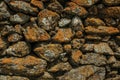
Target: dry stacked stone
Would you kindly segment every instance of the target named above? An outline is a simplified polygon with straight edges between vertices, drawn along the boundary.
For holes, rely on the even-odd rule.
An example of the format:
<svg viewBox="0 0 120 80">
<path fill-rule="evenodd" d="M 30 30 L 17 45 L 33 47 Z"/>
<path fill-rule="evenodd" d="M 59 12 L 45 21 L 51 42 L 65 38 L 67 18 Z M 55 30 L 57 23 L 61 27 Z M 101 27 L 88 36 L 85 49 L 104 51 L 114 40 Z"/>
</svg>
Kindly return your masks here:
<svg viewBox="0 0 120 80">
<path fill-rule="evenodd" d="M 0 0 L 0 80 L 120 80 L 120 0 Z"/>
</svg>

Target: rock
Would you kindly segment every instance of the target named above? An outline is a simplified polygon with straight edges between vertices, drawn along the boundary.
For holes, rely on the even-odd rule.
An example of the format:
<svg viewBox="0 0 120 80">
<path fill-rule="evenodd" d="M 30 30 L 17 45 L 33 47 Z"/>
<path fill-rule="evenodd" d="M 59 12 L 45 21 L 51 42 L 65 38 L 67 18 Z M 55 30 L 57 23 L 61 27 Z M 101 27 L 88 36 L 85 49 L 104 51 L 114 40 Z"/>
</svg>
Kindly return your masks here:
<svg viewBox="0 0 120 80">
<path fill-rule="evenodd" d="M 16 76 L 12 76 L 0 75 L 0 80 L 30 80 L 26 77 Z"/>
<path fill-rule="evenodd" d="M 9 12 L 6 4 L 2 1 L 1 3 L 0 1 L 0 20 L 6 19 L 10 17 L 10 12 Z"/>
<path fill-rule="evenodd" d="M 37 26 L 37 25 L 33 23 L 29 23 L 24 26 L 27 27 L 23 30 L 23 34 L 24 34 L 26 40 L 30 42 L 44 41 L 50 40 L 50 35 L 43 29 Z M 31 35 L 31 33 L 32 33 L 32 34 Z"/>
<path fill-rule="evenodd" d="M 82 47 L 82 51 L 87 52 L 93 52 L 94 50 L 94 44 L 92 43 L 85 43 Z"/>
<path fill-rule="evenodd" d="M 45 9 L 41 11 L 40 11 L 38 15 L 38 21 L 39 27 L 40 25 L 43 29 L 48 30 L 54 29 L 56 22 L 56 20 L 57 22 L 60 17 L 57 13 L 46 9 Z"/>
<path fill-rule="evenodd" d="M 73 50 L 71 55 L 71 59 L 74 61 L 72 62 L 79 63 L 79 61 L 83 54 L 80 50 Z"/>
<path fill-rule="evenodd" d="M 80 6 L 89 7 L 93 5 L 100 0 L 70 0 L 72 1 Z"/>
<path fill-rule="evenodd" d="M 60 13 L 63 11 L 63 7 L 58 1 L 54 1 L 56 2 L 53 2 L 48 5 L 48 9 L 49 9 L 55 12 Z"/>
<path fill-rule="evenodd" d="M 2 21 L 0 21 L 0 25 L 10 25 L 10 22 L 6 20 Z"/>
<path fill-rule="evenodd" d="M 51 74 L 47 72 L 43 72 L 45 73 L 40 77 L 34 80 L 55 80 Z"/>
<path fill-rule="evenodd" d="M 83 33 L 84 29 L 84 26 L 81 19 L 79 17 L 75 16 L 76 17 L 72 18 L 71 25 L 69 26 L 74 27 L 72 28 L 76 31 L 82 31 Z"/>
<path fill-rule="evenodd" d="M 86 34 L 85 39 L 90 40 L 102 40 L 102 37 L 98 35 L 87 35 Z"/>
<path fill-rule="evenodd" d="M 74 38 L 71 42 L 73 48 L 76 49 L 80 49 L 85 42 L 85 39 L 79 39 L 75 38 L 77 39 Z"/>
<path fill-rule="evenodd" d="M 30 18 L 29 17 L 29 16 L 22 13 L 19 13 L 15 14 L 11 16 L 10 17 L 10 21 L 15 24 L 23 24 L 28 22 Z"/>
<path fill-rule="evenodd" d="M 85 32 L 88 34 L 92 34 L 105 35 L 111 35 L 119 33 L 119 30 L 117 28 L 104 26 L 92 27 L 94 26 L 87 26 L 89 27 L 85 27 Z"/>
<path fill-rule="evenodd" d="M 85 21 L 85 25 L 88 26 L 105 26 L 105 24 L 101 19 L 97 18 L 87 18 Z"/>
<path fill-rule="evenodd" d="M 30 47 L 26 42 L 22 41 L 21 41 L 19 42 L 18 42 L 8 47 L 2 54 L 3 55 L 7 55 L 19 57 L 22 57 L 26 55 L 30 54 Z"/>
<path fill-rule="evenodd" d="M 63 27 L 68 25 L 69 23 L 70 25 L 71 19 L 63 18 L 61 19 L 60 19 L 59 23 L 58 21 L 59 27 Z"/>
<path fill-rule="evenodd" d="M 18 24 L 14 26 L 15 32 L 22 35 L 23 33 L 22 29 L 24 28 L 20 25 Z"/>
<path fill-rule="evenodd" d="M 120 12 L 120 7 L 118 6 L 114 6 L 116 7 L 109 7 L 104 9 L 100 11 L 102 16 L 103 15 L 106 17 L 119 18 L 120 18 L 120 14 L 119 16 Z"/>
<path fill-rule="evenodd" d="M 67 52 L 71 52 L 72 47 L 71 44 L 67 44 L 65 45 L 64 46 L 64 50 Z"/>
<path fill-rule="evenodd" d="M 0 55 L 1 55 L 3 51 L 7 48 L 7 42 L 4 41 L 2 37 L 0 37 Z"/>
<path fill-rule="evenodd" d="M 116 23 L 115 19 L 111 18 L 104 18 L 104 20 L 107 26 L 116 26 L 117 22 Z"/>
<path fill-rule="evenodd" d="M 82 31 L 77 31 L 75 34 L 76 37 L 79 38 L 83 37 L 83 35 Z"/>
<path fill-rule="evenodd" d="M 35 15 L 38 13 L 38 9 L 32 6 L 28 3 L 24 1 L 18 1 L 14 0 L 16 1 L 12 0 L 9 0 L 8 4 L 13 11 L 21 12 L 24 13 L 28 14 Z"/>
<path fill-rule="evenodd" d="M 13 75 L 25 76 L 30 77 L 40 76 L 45 70 L 47 65 L 46 61 L 43 60 L 35 57 L 33 56 L 27 56 L 23 58 L 14 58 L 16 57 L 4 58 L 0 59 L 0 66 L 1 64 L 0 69 L 0 74 Z"/>
<path fill-rule="evenodd" d="M 61 71 L 68 71 L 72 69 L 71 65 L 67 62 L 66 63 L 60 62 L 62 63 L 59 63 L 53 66 L 49 69 L 48 70 L 48 71 L 53 73 Z"/>
<path fill-rule="evenodd" d="M 60 28 L 62 29 L 58 29 L 58 30 L 54 37 L 53 38 L 54 41 L 62 43 L 67 42 L 68 42 L 72 39 L 73 35 L 73 32 L 71 28 L 65 28 L 67 29 Z"/>
<path fill-rule="evenodd" d="M 93 66 L 94 65 L 85 65 L 87 66 L 82 66 L 75 69 L 73 69 L 66 73 L 62 76 L 59 77 L 58 80 L 88 80 L 86 79 L 91 80 L 104 80 L 105 78 L 105 68 Z"/>
<path fill-rule="evenodd" d="M 43 45 L 40 47 L 36 47 L 34 50 L 35 53 L 40 57 L 41 57 L 46 60 L 50 62 L 51 62 L 58 58 L 59 55 L 63 52 L 62 45 L 60 44 L 46 44 L 48 45 Z"/>
<path fill-rule="evenodd" d="M 120 0 L 103 0 L 103 2 L 107 5 L 111 5 L 109 6 L 114 5 L 119 5 L 120 4 Z"/>
<path fill-rule="evenodd" d="M 63 9 L 64 12 L 72 15 L 76 15 L 81 17 L 85 17 L 88 13 L 86 9 L 83 7 L 79 6 L 76 4 L 72 2 L 69 2 L 67 7 L 65 7 L 64 11 Z"/>
<path fill-rule="evenodd" d="M 119 80 L 120 79 L 120 75 L 118 75 L 112 78 L 108 78 L 105 80 Z"/>
<path fill-rule="evenodd" d="M 94 47 L 94 52 L 101 54 L 110 55 L 114 55 L 114 53 L 110 47 L 107 43 L 102 42 L 98 44 L 95 44 Z"/>
<path fill-rule="evenodd" d="M 36 0 L 31 0 L 31 4 L 37 7 L 41 10 L 44 9 L 44 5 L 42 1 Z"/>
<path fill-rule="evenodd" d="M 119 70 L 120 66 L 120 61 L 116 61 L 112 66 L 114 68 L 118 68 Z"/>
<path fill-rule="evenodd" d="M 116 56 L 110 56 L 108 60 L 108 63 L 111 64 L 115 63 L 117 61 L 115 57 Z"/>
<path fill-rule="evenodd" d="M 22 36 L 17 33 L 12 33 L 14 34 L 10 34 L 7 39 L 9 43 L 10 42 L 17 42 L 23 38 Z"/>
<path fill-rule="evenodd" d="M 86 54 L 81 56 L 80 60 L 79 58 L 79 63 L 83 65 L 91 65 L 89 64 L 93 65 L 91 64 L 98 66 L 102 66 L 107 64 L 107 60 L 105 56 L 99 54 L 93 53 L 88 53 Z"/>
</svg>

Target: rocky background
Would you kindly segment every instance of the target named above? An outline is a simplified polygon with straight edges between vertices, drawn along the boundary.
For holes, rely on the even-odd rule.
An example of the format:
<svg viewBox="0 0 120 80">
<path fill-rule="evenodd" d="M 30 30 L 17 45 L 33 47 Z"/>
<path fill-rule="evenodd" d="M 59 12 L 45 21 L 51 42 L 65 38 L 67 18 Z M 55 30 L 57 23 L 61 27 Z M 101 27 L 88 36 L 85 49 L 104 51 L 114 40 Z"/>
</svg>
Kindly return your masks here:
<svg viewBox="0 0 120 80">
<path fill-rule="evenodd" d="M 0 0 L 0 80 L 120 80 L 120 5 L 120 0 Z"/>
</svg>

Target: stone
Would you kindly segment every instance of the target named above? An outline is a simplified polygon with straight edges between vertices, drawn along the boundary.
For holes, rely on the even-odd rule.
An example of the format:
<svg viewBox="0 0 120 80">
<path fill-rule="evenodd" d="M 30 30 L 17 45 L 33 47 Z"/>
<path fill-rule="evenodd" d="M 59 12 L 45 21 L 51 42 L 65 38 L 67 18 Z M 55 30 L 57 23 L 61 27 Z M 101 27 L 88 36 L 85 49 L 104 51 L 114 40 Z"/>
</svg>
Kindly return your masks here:
<svg viewBox="0 0 120 80">
<path fill-rule="evenodd" d="M 92 43 L 85 43 L 82 47 L 82 51 L 85 52 L 93 52 L 94 50 L 94 44 Z"/>
<path fill-rule="evenodd" d="M 85 43 L 85 39 L 82 39 L 74 38 L 71 42 L 73 48 L 76 49 L 80 49 L 83 45 Z"/>
<path fill-rule="evenodd" d="M 83 54 L 80 50 L 72 50 L 71 57 L 71 59 L 74 61 L 72 62 L 79 63 L 79 61 Z"/>
<path fill-rule="evenodd" d="M 48 71 L 53 73 L 61 71 L 68 71 L 72 69 L 72 66 L 67 62 L 65 63 L 61 62 L 53 66 L 49 69 L 48 70 Z"/>
<path fill-rule="evenodd" d="M 54 29 L 56 22 L 56 20 L 57 22 L 60 17 L 57 13 L 50 10 L 45 9 L 41 11 L 40 11 L 38 15 L 38 22 L 39 26 L 40 26 L 44 29 L 50 31 L 48 30 Z"/>
<path fill-rule="evenodd" d="M 108 55 L 114 55 L 114 53 L 110 47 L 107 43 L 101 42 L 102 43 L 95 44 L 94 47 L 94 52 L 96 53 Z"/>
<path fill-rule="evenodd" d="M 116 76 L 112 78 L 108 78 L 105 80 L 119 80 L 120 79 L 120 75 L 116 75 Z"/>
<path fill-rule="evenodd" d="M 62 45 L 60 44 L 46 44 L 48 45 L 43 45 L 39 47 L 36 47 L 34 50 L 35 53 L 40 57 L 41 57 L 46 60 L 50 62 L 51 62 L 58 58 L 59 56 L 63 51 Z"/>
<path fill-rule="evenodd" d="M 63 27 L 68 25 L 69 23 L 70 25 L 71 19 L 63 18 L 61 19 L 60 19 L 58 23 L 59 25 L 59 27 Z"/>
<path fill-rule="evenodd" d="M 109 6 L 114 5 L 119 5 L 120 4 L 120 0 L 103 0 L 103 2 L 107 5 L 111 5 Z"/>
<path fill-rule="evenodd" d="M 74 27 L 72 28 L 76 31 L 82 31 L 83 33 L 84 29 L 84 26 L 81 19 L 79 19 L 81 18 L 76 16 L 72 18 L 71 25 L 69 26 Z"/>
<path fill-rule="evenodd" d="M 73 35 L 73 32 L 71 28 L 65 28 L 67 29 L 61 28 L 59 29 L 58 29 L 57 33 L 56 33 L 54 37 L 53 35 L 53 40 L 56 42 L 63 43 L 68 42 L 72 39 Z"/>
<path fill-rule="evenodd" d="M 28 22 L 30 18 L 29 16 L 22 13 L 18 13 L 16 14 L 15 14 L 11 16 L 10 17 L 10 21 L 14 24 L 23 24 Z"/>
<path fill-rule="evenodd" d="M 20 41 L 23 37 L 17 33 L 12 33 L 14 34 L 9 34 L 9 36 L 7 38 L 8 42 L 16 42 Z"/>
<path fill-rule="evenodd" d="M 76 37 L 78 38 L 82 38 L 83 36 L 83 35 L 82 31 L 77 31 L 75 34 Z"/>
<path fill-rule="evenodd" d="M 97 18 L 87 18 L 85 21 L 85 25 L 88 26 L 105 26 L 105 24 L 101 19 Z"/>
<path fill-rule="evenodd" d="M 16 76 L 12 76 L 0 75 L 0 80 L 28 80 L 30 79 L 26 77 Z"/>
<path fill-rule="evenodd" d="M 72 47 L 71 44 L 67 44 L 65 45 L 64 46 L 64 50 L 67 52 L 71 52 Z"/>
<path fill-rule="evenodd" d="M 27 55 L 30 54 L 30 48 L 29 44 L 23 41 L 20 41 L 14 44 L 9 46 L 2 54 L 3 55 L 7 55 L 11 56 L 22 57 Z"/>
<path fill-rule="evenodd" d="M 84 17 L 88 14 L 87 10 L 83 7 L 79 6 L 76 4 L 72 2 L 69 2 L 67 5 L 69 6 L 65 7 L 63 11 L 68 14 L 75 15 L 82 17 Z"/>
<path fill-rule="evenodd" d="M 0 69 L 0 74 L 13 75 L 24 76 L 31 77 L 40 76 L 45 70 L 47 65 L 46 61 L 43 60 L 35 57 L 33 56 L 27 56 L 23 58 L 9 57 L 11 58 L 1 58 L 0 61 L 0 66 L 1 64 Z"/>
<path fill-rule="evenodd" d="M 25 27 L 27 28 L 24 28 L 23 33 L 25 37 L 26 40 L 30 42 L 44 41 L 46 41 L 50 40 L 50 35 L 43 29 L 39 27 L 35 24 L 31 22 L 31 23 L 26 24 Z M 32 33 L 32 34 L 31 35 L 31 33 Z"/>
<path fill-rule="evenodd" d="M 6 4 L 2 1 L 1 3 L 0 1 L 0 20 L 2 20 L 6 19 L 10 17 L 10 12 L 9 12 Z"/>
<path fill-rule="evenodd" d="M 1 55 L 3 51 L 7 48 L 7 42 L 5 40 L 4 41 L 2 37 L 0 37 L 0 55 Z"/>
<path fill-rule="evenodd" d="M 120 61 L 116 61 L 113 65 L 112 63 L 112 68 L 116 68 L 119 69 L 120 67 Z"/>
<path fill-rule="evenodd" d="M 91 80 L 104 80 L 105 78 L 105 68 L 93 66 L 94 65 L 85 65 L 87 66 L 82 66 L 75 69 L 73 69 L 66 73 L 62 76 L 58 77 L 58 80 L 88 80 L 86 79 Z"/>
<path fill-rule="evenodd" d="M 83 54 L 79 60 L 79 64 L 84 65 L 93 65 L 91 64 L 98 66 L 102 66 L 107 64 L 107 60 L 105 56 L 99 54 L 93 53 L 86 53 L 84 56 Z"/>
<path fill-rule="evenodd" d="M 115 19 L 111 18 L 104 18 L 104 20 L 107 26 L 116 26 L 117 22 L 116 23 Z"/>
<path fill-rule="evenodd" d="M 37 7 L 41 10 L 44 9 L 44 5 L 42 1 L 36 0 L 31 0 L 31 4 Z"/>
<path fill-rule="evenodd" d="M 12 0 L 9 0 L 8 3 L 8 4 L 13 11 L 21 12 L 24 13 L 28 14 L 35 15 L 38 13 L 38 9 L 32 6 L 28 3 L 24 1 L 18 1 L 14 0 L 16 1 Z"/>
<path fill-rule="evenodd" d="M 70 0 L 72 1 L 80 6 L 89 7 L 93 5 L 99 1 L 100 0 Z"/>
<path fill-rule="evenodd" d="M 119 18 L 120 17 L 119 13 L 120 15 L 120 7 L 118 6 L 114 6 L 116 7 L 109 7 L 104 9 L 100 11 L 100 14 L 105 16 L 106 17 Z"/>
<path fill-rule="evenodd" d="M 58 1 L 54 1 L 56 2 L 53 2 L 48 5 L 48 9 L 52 10 L 53 11 L 59 13 L 61 13 L 63 9 L 63 7 Z"/>
<path fill-rule="evenodd" d="M 87 35 L 86 34 L 85 39 L 90 40 L 102 40 L 102 37 L 98 35 Z"/>
<path fill-rule="evenodd" d="M 119 30 L 117 28 L 104 26 L 100 26 L 96 27 L 92 26 L 87 26 L 89 27 L 85 27 L 85 32 L 88 34 L 92 34 L 105 35 L 113 35 L 119 33 Z"/>
</svg>

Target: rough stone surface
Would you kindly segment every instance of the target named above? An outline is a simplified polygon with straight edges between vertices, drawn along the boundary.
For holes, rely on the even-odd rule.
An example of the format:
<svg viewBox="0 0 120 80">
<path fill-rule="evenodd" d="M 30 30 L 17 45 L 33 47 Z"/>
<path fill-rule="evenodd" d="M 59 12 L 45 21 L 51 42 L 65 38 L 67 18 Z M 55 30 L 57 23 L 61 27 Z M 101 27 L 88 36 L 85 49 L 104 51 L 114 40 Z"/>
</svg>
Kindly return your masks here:
<svg viewBox="0 0 120 80">
<path fill-rule="evenodd" d="M 0 80 L 30 80 L 26 77 L 14 76 L 8 76 L 0 75 Z"/>
<path fill-rule="evenodd" d="M 37 7 L 41 10 L 44 9 L 44 5 L 42 1 L 36 0 L 31 0 L 31 4 Z"/>
<path fill-rule="evenodd" d="M 18 24 L 23 24 L 29 21 L 30 18 L 28 18 L 30 17 L 22 13 L 18 13 L 16 14 L 15 14 L 11 16 L 10 17 L 10 21 L 15 24 L 15 23 Z"/>
<path fill-rule="evenodd" d="M 47 65 L 46 61 L 43 60 L 35 57 L 33 56 L 27 56 L 23 58 L 13 58 L 15 57 L 8 58 L 4 58 L 0 59 L 0 66 L 1 64 L 0 69 L 0 74 L 15 75 L 30 76 L 38 76 L 42 74 L 44 72 L 45 68 Z"/>
<path fill-rule="evenodd" d="M 62 76 L 57 79 L 60 80 L 74 80 L 72 79 L 77 80 L 87 80 L 85 79 L 91 80 L 95 80 L 93 79 L 100 80 L 104 80 L 105 76 L 105 69 L 104 68 L 100 68 L 95 66 L 89 65 L 85 66 L 79 67 L 75 69 L 73 69 L 71 70 Z"/>
<path fill-rule="evenodd" d="M 61 19 L 60 20 L 58 24 L 59 24 L 59 27 L 63 27 L 68 25 L 71 21 L 71 19 L 63 18 Z"/>
<path fill-rule="evenodd" d="M 62 28 L 58 30 L 56 34 L 53 38 L 54 41 L 62 43 L 65 42 L 69 42 L 73 36 L 73 32 L 72 32 L 71 28 L 62 29 Z"/>
<path fill-rule="evenodd" d="M 59 55 L 63 52 L 62 45 L 58 44 L 49 44 L 47 45 L 43 45 L 39 47 L 36 47 L 34 50 L 39 57 L 41 57 L 46 60 L 52 62 L 50 61 L 54 61 L 57 57 L 58 58 Z"/>
<path fill-rule="evenodd" d="M 18 42 L 10 46 L 4 51 L 2 55 L 8 55 L 13 56 L 22 57 L 29 54 L 30 52 L 30 47 L 26 42 L 22 41 L 21 41 L 19 42 Z"/>
<path fill-rule="evenodd" d="M 38 15 L 38 21 L 39 27 L 40 25 L 43 29 L 48 30 L 50 30 L 54 28 L 53 24 L 54 26 L 56 22 L 60 17 L 57 13 L 50 10 L 45 9 L 41 11 L 40 11 Z"/>
<path fill-rule="evenodd" d="M 103 2 L 107 5 L 119 5 L 120 4 L 120 0 L 103 0 Z"/>
</svg>

